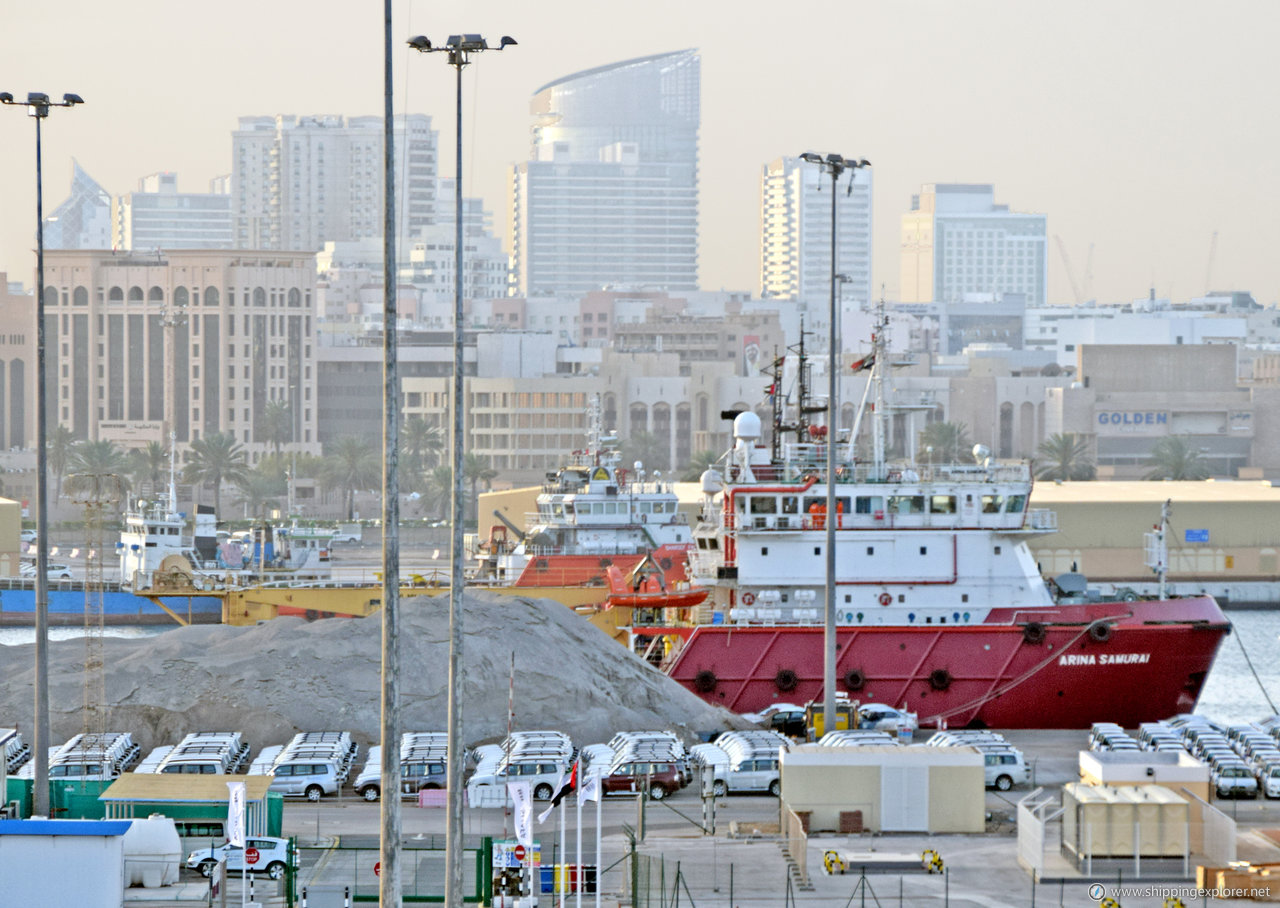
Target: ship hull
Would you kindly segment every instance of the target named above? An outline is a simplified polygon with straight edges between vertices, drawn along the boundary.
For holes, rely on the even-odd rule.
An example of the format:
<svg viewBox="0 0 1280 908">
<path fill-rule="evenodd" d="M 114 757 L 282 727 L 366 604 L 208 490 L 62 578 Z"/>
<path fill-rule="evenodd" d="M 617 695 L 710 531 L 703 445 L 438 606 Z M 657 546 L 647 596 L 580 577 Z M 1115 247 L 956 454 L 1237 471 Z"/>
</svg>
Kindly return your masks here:
<svg viewBox="0 0 1280 908">
<path fill-rule="evenodd" d="M 922 727 L 1083 728 L 1103 719 L 1129 727 L 1193 710 L 1229 623 L 1211 597 L 1196 597 L 1183 600 L 1099 603 L 1026 611 L 994 610 L 983 625 L 838 627 L 836 685 L 853 699 L 902 706 L 918 714 Z M 671 677 L 706 700 L 736 712 L 758 712 L 779 701 L 800 704 L 823 699 L 823 627 L 710 625 L 694 628 L 670 669 Z"/>
<path fill-rule="evenodd" d="M 175 624 L 174 618 L 148 599 L 120 589 L 106 589 L 101 594 L 102 622 L 107 625 Z M 83 586 L 65 581 L 49 581 L 48 613 L 50 626 L 82 626 L 85 622 L 86 592 Z M 0 589 L 0 626 L 35 626 L 35 589 L 8 585 Z M 222 618 L 221 602 L 218 598 L 198 595 L 186 596 L 162 596 L 165 605 L 189 623 L 219 623 Z"/>
</svg>

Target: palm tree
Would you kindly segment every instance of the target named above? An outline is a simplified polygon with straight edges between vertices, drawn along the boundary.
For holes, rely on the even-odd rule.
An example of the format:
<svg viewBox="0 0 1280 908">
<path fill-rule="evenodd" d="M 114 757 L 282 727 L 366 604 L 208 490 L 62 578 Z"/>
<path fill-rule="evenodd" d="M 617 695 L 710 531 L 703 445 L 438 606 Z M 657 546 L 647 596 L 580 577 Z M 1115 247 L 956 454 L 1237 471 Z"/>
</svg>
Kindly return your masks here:
<svg viewBox="0 0 1280 908">
<path fill-rule="evenodd" d="M 471 487 L 470 498 L 474 506 L 474 512 L 478 516 L 478 496 L 480 483 L 484 483 L 486 490 L 488 490 L 490 482 L 499 475 L 497 470 L 492 468 L 488 459 L 473 452 L 468 452 L 464 455 L 463 468 L 464 481 L 470 483 Z"/>
<path fill-rule="evenodd" d="M 293 428 L 294 420 L 292 408 L 285 402 L 281 400 L 271 400 L 266 405 L 262 414 L 262 438 L 273 446 L 276 457 L 280 456 L 283 444 L 293 440 Z"/>
<path fill-rule="evenodd" d="M 287 497 L 287 489 L 282 476 L 271 471 L 258 469 L 248 471 L 241 477 L 235 480 L 236 487 L 240 490 L 242 503 L 248 505 L 256 518 L 266 520 L 272 510 L 280 508 L 282 497 Z"/>
<path fill-rule="evenodd" d="M 701 451 L 694 455 L 688 466 L 680 476 L 680 481 L 689 482 L 698 481 L 706 470 L 713 468 L 719 461 L 720 455 L 713 451 Z"/>
<path fill-rule="evenodd" d="M 380 454 L 367 439 L 356 436 L 344 436 L 333 443 L 325 458 L 322 480 L 329 488 L 342 491 L 346 497 L 347 520 L 353 519 L 355 494 L 358 489 L 371 487 L 379 482 L 381 475 L 381 463 Z"/>
<path fill-rule="evenodd" d="M 408 455 L 406 466 L 409 472 L 415 475 L 427 467 L 437 465 L 439 461 L 439 453 L 443 447 L 443 435 L 439 427 L 431 424 L 422 415 L 414 414 L 406 418 L 402 427 L 401 442 Z"/>
<path fill-rule="evenodd" d="M 629 469 L 634 462 L 640 461 L 646 470 L 665 469 L 668 465 L 668 453 L 665 445 L 653 434 L 643 430 L 635 430 L 621 447 L 621 463 Z"/>
<path fill-rule="evenodd" d="M 109 488 L 114 495 L 125 495 L 130 487 L 128 476 L 130 465 L 128 456 L 111 441 L 83 441 L 76 444 L 70 452 L 66 487 L 69 494 L 84 494 L 97 497 L 106 494 Z"/>
<path fill-rule="evenodd" d="M 190 459 L 184 470 L 184 481 L 196 484 L 213 485 L 215 514 L 220 513 L 220 493 L 224 482 L 239 483 L 247 475 L 249 468 L 245 451 L 230 433 L 215 433 L 205 435 L 190 444 Z"/>
<path fill-rule="evenodd" d="M 1037 450 L 1037 457 L 1041 462 L 1037 465 L 1035 474 L 1038 479 L 1060 481 L 1078 481 L 1095 479 L 1096 467 L 1089 455 L 1089 442 L 1073 433 L 1056 433 L 1041 443 Z"/>
<path fill-rule="evenodd" d="M 147 487 L 153 495 L 164 485 L 164 474 L 168 468 L 169 450 L 160 442 L 152 441 L 142 448 L 131 449 L 128 453 L 130 465 L 129 471 L 135 487 Z"/>
<path fill-rule="evenodd" d="M 57 479 L 55 498 L 62 498 L 62 481 L 68 467 L 72 447 L 76 444 L 76 438 L 72 430 L 62 424 L 58 424 L 48 433 L 47 444 L 47 460 L 49 469 L 53 472 Z"/>
<path fill-rule="evenodd" d="M 1208 478 L 1211 471 L 1196 448 L 1191 447 L 1186 436 L 1166 436 L 1154 445 L 1148 463 L 1153 468 L 1144 478 L 1148 480 L 1202 480 Z"/>
<path fill-rule="evenodd" d="M 435 466 L 423 478 L 421 494 L 438 517 L 442 518 L 447 513 L 452 494 L 452 469 L 448 466 Z"/>
<path fill-rule="evenodd" d="M 929 463 L 958 463 L 968 459 L 972 445 L 965 423 L 939 421 L 928 424 L 920 433 L 917 454 L 917 458 L 924 456 Z"/>
</svg>

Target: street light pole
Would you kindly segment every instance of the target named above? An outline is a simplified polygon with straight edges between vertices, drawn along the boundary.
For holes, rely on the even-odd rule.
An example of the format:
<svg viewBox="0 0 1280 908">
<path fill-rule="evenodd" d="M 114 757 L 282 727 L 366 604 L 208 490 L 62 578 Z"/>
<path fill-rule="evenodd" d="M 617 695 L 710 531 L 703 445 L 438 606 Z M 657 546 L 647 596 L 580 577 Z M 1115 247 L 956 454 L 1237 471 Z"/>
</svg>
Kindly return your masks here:
<svg viewBox="0 0 1280 908">
<path fill-rule="evenodd" d="M 382 746 L 380 773 L 379 905 L 396 908 L 402 904 L 402 834 L 400 738 L 400 680 L 399 481 L 398 466 L 400 391 L 398 371 L 398 278 L 395 223 L 393 64 L 392 0 L 384 0 L 384 106 L 383 335 L 384 372 L 383 377 L 383 451 L 382 538 L 383 600 L 381 630 L 381 683 L 380 738 Z M 291 509 L 296 469 L 296 459 L 289 478 Z M 296 414 L 298 401 L 291 401 Z"/>
<path fill-rule="evenodd" d="M 447 753 L 446 786 L 447 799 L 445 908 L 463 908 L 462 778 L 461 703 L 462 666 L 463 527 L 465 492 L 463 469 L 464 426 L 463 323 L 464 268 L 462 72 L 473 54 L 492 49 L 501 51 L 518 43 L 509 36 L 502 36 L 497 48 L 490 48 L 484 38 L 477 34 L 450 35 L 443 47 L 434 47 L 426 36 L 417 36 L 409 40 L 410 47 L 422 53 L 446 52 L 446 62 L 456 70 L 455 245 L 455 287 L 453 347 L 454 361 L 452 392 L 452 441 L 451 562 L 447 710 Z"/>
<path fill-rule="evenodd" d="M 801 155 L 802 161 L 818 164 L 822 173 L 830 173 L 832 180 L 830 241 L 830 278 L 827 433 L 825 546 L 826 550 L 826 602 L 824 627 L 823 724 L 825 732 L 836 730 L 836 673 L 837 647 L 835 622 L 836 612 L 836 524 L 841 516 L 837 511 L 836 482 L 837 419 L 838 315 L 837 295 L 841 277 L 837 265 L 837 186 L 841 175 L 847 170 L 851 171 L 847 192 L 851 193 L 856 169 L 869 166 L 869 161 L 847 158 L 834 154 L 823 156 L 810 152 Z"/>
<path fill-rule="evenodd" d="M 10 92 L 0 92 L 0 104 L 25 107 L 36 125 L 37 253 L 36 286 L 36 384 L 37 391 L 36 438 L 37 538 L 35 674 L 33 815 L 49 817 L 49 776 L 48 749 L 50 745 L 48 661 L 48 552 L 46 368 L 43 234 L 41 122 L 53 107 L 71 107 L 84 102 L 77 94 L 64 94 L 62 102 L 53 102 L 46 93 L 29 92 L 26 101 L 17 101 Z"/>
</svg>

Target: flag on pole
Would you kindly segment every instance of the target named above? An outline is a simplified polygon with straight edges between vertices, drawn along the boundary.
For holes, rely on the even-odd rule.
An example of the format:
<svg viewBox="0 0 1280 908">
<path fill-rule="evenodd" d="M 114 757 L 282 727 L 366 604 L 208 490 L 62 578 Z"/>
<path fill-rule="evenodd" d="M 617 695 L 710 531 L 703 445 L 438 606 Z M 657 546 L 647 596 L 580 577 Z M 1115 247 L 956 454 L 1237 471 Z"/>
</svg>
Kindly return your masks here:
<svg viewBox="0 0 1280 908">
<path fill-rule="evenodd" d="M 228 813 L 228 841 L 232 846 L 245 847 L 245 809 L 246 787 L 244 782 L 226 782 L 229 790 Z"/>
<path fill-rule="evenodd" d="M 538 816 L 538 824 L 543 823 L 557 805 L 561 803 L 568 794 L 576 789 L 579 765 L 576 760 L 567 775 L 562 771 L 557 782 L 556 788 L 549 804 Z"/>
<path fill-rule="evenodd" d="M 579 798 L 580 801 L 599 801 L 601 797 L 601 781 L 598 773 L 588 773 L 582 783 Z"/>
<path fill-rule="evenodd" d="M 527 849 L 531 850 L 533 846 L 532 825 L 532 802 L 529 782 L 507 782 L 507 788 L 512 800 L 514 807 L 515 832 L 518 842 Z"/>
</svg>

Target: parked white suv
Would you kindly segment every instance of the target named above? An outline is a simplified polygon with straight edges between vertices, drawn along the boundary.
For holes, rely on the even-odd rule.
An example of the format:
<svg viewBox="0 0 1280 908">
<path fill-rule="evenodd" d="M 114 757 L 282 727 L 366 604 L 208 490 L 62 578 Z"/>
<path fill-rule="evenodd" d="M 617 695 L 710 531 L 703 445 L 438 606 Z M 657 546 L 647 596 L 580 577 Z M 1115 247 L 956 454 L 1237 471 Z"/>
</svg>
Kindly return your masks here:
<svg viewBox="0 0 1280 908">
<path fill-rule="evenodd" d="M 289 863 L 289 840 L 275 837 L 245 837 L 248 849 L 256 852 L 256 858 L 246 866 L 250 872 L 267 874 L 271 879 L 281 879 Z M 242 871 L 246 868 L 245 857 L 246 850 L 228 843 L 216 848 L 205 848 L 192 851 L 186 858 L 186 867 L 198 870 L 204 877 L 210 877 L 217 860 L 226 859 L 227 871 Z"/>
</svg>

